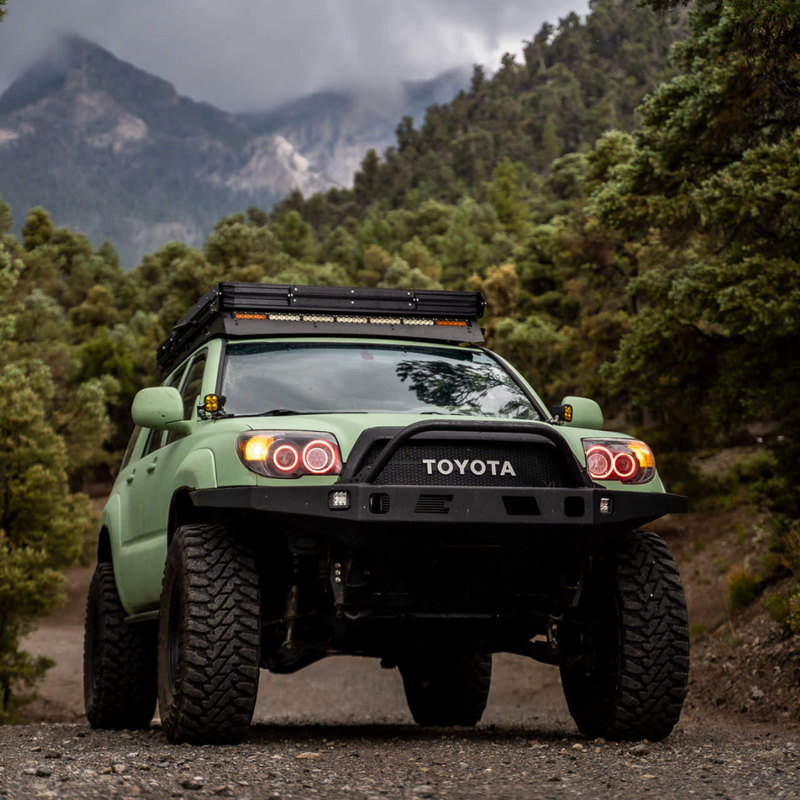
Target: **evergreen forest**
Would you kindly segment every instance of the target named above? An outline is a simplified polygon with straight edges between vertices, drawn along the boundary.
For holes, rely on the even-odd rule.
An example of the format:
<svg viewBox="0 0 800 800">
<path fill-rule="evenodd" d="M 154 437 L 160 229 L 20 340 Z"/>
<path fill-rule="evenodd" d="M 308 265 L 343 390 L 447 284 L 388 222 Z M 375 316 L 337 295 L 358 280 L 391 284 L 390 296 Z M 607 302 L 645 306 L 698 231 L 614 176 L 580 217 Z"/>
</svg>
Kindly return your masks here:
<svg viewBox="0 0 800 800">
<path fill-rule="evenodd" d="M 83 235 L 55 225 L 44 208 L 28 209 L 21 237 L 13 237 L 11 210 L 0 203 L 0 438 L 0 722 L 12 720 L 50 662 L 22 653 L 19 640 L 60 601 L 65 568 L 91 556 L 96 523 L 85 489 L 113 479 L 131 431 L 130 404 L 138 389 L 158 383 L 155 349 L 194 301 L 217 281 L 480 290 L 490 303 L 484 323 L 489 346 L 514 363 L 552 406 L 569 393 L 599 400 L 609 428 L 639 434 L 654 447 L 666 486 L 695 505 L 742 501 L 757 504 L 766 516 L 762 559 L 749 577 L 757 593 L 777 578 L 800 573 L 800 131 L 800 4 L 792 0 L 591 0 L 588 17 L 573 14 L 542 28 L 525 44 L 521 61 L 507 55 L 492 76 L 476 66 L 470 87 L 447 104 L 432 106 L 418 128 L 409 117 L 399 121 L 396 144 L 384 153 L 368 152 L 351 188 L 305 197 L 296 191 L 268 212 L 254 207 L 219 221 L 200 250 L 171 241 L 124 273 L 111 242 L 95 249 Z M 734 473 L 701 474 L 696 465 L 701 455 L 752 441 L 757 435 L 764 446 Z M 800 633 L 800 584 L 794 584 L 780 608 L 787 633 Z"/>
</svg>

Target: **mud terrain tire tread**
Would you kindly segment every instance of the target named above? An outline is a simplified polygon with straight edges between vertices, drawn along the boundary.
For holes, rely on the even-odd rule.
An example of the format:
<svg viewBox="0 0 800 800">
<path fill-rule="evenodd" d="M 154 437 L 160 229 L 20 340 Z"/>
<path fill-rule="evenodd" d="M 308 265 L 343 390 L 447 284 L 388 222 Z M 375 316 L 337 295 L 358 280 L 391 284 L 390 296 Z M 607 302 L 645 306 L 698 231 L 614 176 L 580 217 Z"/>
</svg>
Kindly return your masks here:
<svg viewBox="0 0 800 800">
<path fill-rule="evenodd" d="M 399 667 L 403 680 L 408 707 L 416 723 L 422 726 L 475 726 L 480 721 L 486 706 L 491 685 L 492 654 L 472 654 L 468 655 L 446 654 L 430 654 L 426 657 L 414 658 L 401 661 Z"/>
<path fill-rule="evenodd" d="M 252 551 L 248 544 L 223 525 L 198 524 L 179 527 L 170 546 L 165 571 L 159 620 L 159 704 L 163 729 L 171 743 L 228 744 L 241 742 L 247 734 L 252 720 L 258 690 L 260 649 L 260 599 L 258 571 Z M 179 597 L 179 631 L 173 680 L 169 678 L 170 602 Z"/>
<path fill-rule="evenodd" d="M 679 571 L 666 543 L 653 532 L 635 531 L 628 535 L 601 573 L 606 591 L 611 591 L 616 612 L 613 624 L 617 636 L 612 659 L 617 666 L 608 671 L 606 685 L 601 691 L 579 670 L 562 668 L 562 680 L 569 709 L 581 732 L 588 737 L 631 740 L 646 739 L 657 741 L 669 735 L 678 721 L 687 691 L 689 667 L 689 635 L 686 602 Z"/>
<path fill-rule="evenodd" d="M 92 729 L 148 729 L 155 711 L 157 692 L 156 634 L 154 624 L 125 625 L 126 614 L 117 591 L 112 563 L 99 563 L 96 568 L 89 589 L 85 621 L 84 656 L 84 690 L 85 712 Z"/>
</svg>

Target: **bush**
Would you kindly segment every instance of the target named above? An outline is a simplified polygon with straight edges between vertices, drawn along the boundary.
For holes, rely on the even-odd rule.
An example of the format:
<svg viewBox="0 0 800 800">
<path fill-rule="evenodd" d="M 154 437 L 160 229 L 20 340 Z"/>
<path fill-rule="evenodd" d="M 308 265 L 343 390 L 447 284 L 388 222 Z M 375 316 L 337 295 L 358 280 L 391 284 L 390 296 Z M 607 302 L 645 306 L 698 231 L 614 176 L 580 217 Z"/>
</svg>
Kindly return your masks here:
<svg viewBox="0 0 800 800">
<path fill-rule="evenodd" d="M 760 581 L 756 575 L 742 567 L 735 567 L 727 574 L 726 585 L 728 612 L 732 614 L 752 603 L 758 594 Z"/>
<path fill-rule="evenodd" d="M 788 632 L 795 633 L 800 632 L 800 588 L 796 584 L 791 590 L 774 593 L 764 598 L 763 605 L 772 618 Z"/>
</svg>

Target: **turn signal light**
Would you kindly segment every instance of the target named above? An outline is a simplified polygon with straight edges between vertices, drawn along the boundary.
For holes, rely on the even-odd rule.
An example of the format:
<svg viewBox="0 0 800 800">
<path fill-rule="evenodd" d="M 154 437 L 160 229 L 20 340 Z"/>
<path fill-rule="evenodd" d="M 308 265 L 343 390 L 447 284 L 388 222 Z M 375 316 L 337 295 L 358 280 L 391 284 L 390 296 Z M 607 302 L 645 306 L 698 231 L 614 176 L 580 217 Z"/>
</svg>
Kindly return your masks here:
<svg viewBox="0 0 800 800">
<path fill-rule="evenodd" d="M 651 449 L 643 442 L 637 440 L 610 439 L 606 440 L 583 440 L 584 451 L 586 459 L 586 466 L 591 479 L 598 481 L 617 481 L 628 484 L 641 484 L 652 480 L 655 474 L 655 460 Z"/>
<path fill-rule="evenodd" d="M 250 431 L 240 435 L 237 441 L 237 451 L 242 462 L 252 471 L 265 477 L 274 478 L 297 478 L 309 475 L 335 475 L 341 473 L 342 461 L 337 440 L 333 435 L 327 433 L 296 431 Z"/>
</svg>

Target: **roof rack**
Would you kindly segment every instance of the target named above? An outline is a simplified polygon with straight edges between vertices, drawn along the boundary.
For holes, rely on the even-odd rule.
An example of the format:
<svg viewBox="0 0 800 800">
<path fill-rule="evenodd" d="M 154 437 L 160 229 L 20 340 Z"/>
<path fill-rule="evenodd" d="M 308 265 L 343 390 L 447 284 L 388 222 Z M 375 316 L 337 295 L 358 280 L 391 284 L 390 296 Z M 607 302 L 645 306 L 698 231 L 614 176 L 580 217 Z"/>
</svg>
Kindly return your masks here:
<svg viewBox="0 0 800 800">
<path fill-rule="evenodd" d="M 213 338 L 255 338 L 286 335 L 378 337 L 477 343 L 483 342 L 483 333 L 477 322 L 485 309 L 485 299 L 477 292 L 302 286 L 225 282 L 216 285 L 206 292 L 174 327 L 173 332 L 159 348 L 157 356 L 159 368 L 165 376 L 201 344 Z"/>
</svg>

